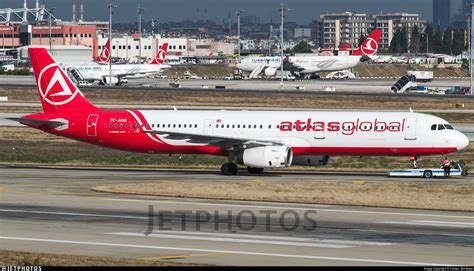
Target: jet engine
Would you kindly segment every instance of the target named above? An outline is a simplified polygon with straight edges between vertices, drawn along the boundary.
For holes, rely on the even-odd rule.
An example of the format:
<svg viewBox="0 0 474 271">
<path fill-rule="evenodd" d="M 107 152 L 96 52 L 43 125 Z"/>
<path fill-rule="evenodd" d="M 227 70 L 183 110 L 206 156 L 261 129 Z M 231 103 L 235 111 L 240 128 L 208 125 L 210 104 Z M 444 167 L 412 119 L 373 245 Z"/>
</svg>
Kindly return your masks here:
<svg viewBox="0 0 474 271">
<path fill-rule="evenodd" d="M 116 77 L 111 77 L 111 80 L 110 80 L 112 84 L 117 84 L 119 83 L 119 79 Z M 109 84 L 110 82 L 109 83 L 109 78 L 108 76 L 104 76 L 103 79 L 103 83 L 105 84 Z"/>
<path fill-rule="evenodd" d="M 265 71 L 265 75 L 268 76 L 275 76 L 276 74 L 277 68 L 266 68 Z"/>
<path fill-rule="evenodd" d="M 261 147 L 257 147 L 246 149 L 237 153 L 236 159 L 236 163 L 244 165 L 249 167 L 262 168 L 266 168 L 287 167 L 292 164 L 293 154 L 292 149 L 288 146 L 263 146 Z"/>
<path fill-rule="evenodd" d="M 329 160 L 329 156 L 325 155 L 296 155 L 298 156 L 294 156 L 292 163 L 294 165 L 310 166 L 325 165 L 327 164 Z"/>
</svg>

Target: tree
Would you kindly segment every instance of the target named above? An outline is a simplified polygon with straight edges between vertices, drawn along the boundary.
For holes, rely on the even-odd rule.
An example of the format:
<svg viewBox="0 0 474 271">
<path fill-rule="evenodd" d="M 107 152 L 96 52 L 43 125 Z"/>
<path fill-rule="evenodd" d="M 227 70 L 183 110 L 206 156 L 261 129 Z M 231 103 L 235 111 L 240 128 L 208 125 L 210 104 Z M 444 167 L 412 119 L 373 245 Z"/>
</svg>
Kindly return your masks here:
<svg viewBox="0 0 474 271">
<path fill-rule="evenodd" d="M 442 51 L 442 33 L 440 28 L 439 26 L 433 36 L 432 40 L 430 40 L 430 47 L 432 52 L 434 53 L 438 53 Z"/>
<path fill-rule="evenodd" d="M 451 28 L 447 28 L 444 32 L 442 42 L 441 48 L 440 48 L 442 53 L 448 54 L 452 54 L 452 41 L 453 43 L 452 34 L 452 30 Z"/>
<path fill-rule="evenodd" d="M 422 38 L 420 41 L 420 52 L 429 52 L 429 49 L 432 49 L 433 39 L 433 29 L 431 25 L 427 25 L 422 36 Z M 427 47 L 428 45 L 428 49 Z"/>
<path fill-rule="evenodd" d="M 412 53 L 416 53 L 420 52 L 421 44 L 421 33 L 420 33 L 417 25 L 415 25 L 412 31 L 411 36 L 410 50 Z"/>
<path fill-rule="evenodd" d="M 361 34 L 358 41 L 358 46 L 356 47 L 360 48 L 362 44 L 368 37 L 367 35 L 362 32 L 361 33 Z"/>
<path fill-rule="evenodd" d="M 389 50 L 389 51 L 394 53 L 398 53 L 400 49 L 401 37 L 401 33 L 400 29 L 397 29 L 394 36 L 393 37 L 390 43 Z"/>
<path fill-rule="evenodd" d="M 297 53 L 311 53 L 313 52 L 308 42 L 304 40 L 300 42 L 295 46 L 293 48 L 291 51 L 296 54 Z"/>
<path fill-rule="evenodd" d="M 408 35 L 407 30 L 404 26 L 401 31 L 400 43 L 399 52 L 400 53 L 404 53 L 408 51 Z"/>
<path fill-rule="evenodd" d="M 461 30 L 457 29 L 456 28 L 453 32 L 452 51 L 453 55 L 457 55 L 461 54 L 464 48 L 463 39 L 463 33 Z"/>
<path fill-rule="evenodd" d="M 403 53 L 407 52 L 408 48 L 408 43 L 407 32 L 406 28 L 401 28 L 403 29 L 397 29 L 397 30 L 391 41 L 389 48 L 390 52 L 399 53 Z"/>
</svg>

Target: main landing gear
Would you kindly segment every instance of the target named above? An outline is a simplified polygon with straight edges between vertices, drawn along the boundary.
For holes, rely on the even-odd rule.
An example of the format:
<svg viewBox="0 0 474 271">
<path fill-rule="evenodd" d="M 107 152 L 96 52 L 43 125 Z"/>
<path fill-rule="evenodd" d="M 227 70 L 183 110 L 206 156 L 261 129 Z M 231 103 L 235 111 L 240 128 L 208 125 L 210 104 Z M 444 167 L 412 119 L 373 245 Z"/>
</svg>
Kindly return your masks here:
<svg viewBox="0 0 474 271">
<path fill-rule="evenodd" d="M 222 175 L 235 175 L 237 173 L 238 169 L 237 165 L 234 163 L 226 163 L 222 165 L 221 170 Z"/>
<path fill-rule="evenodd" d="M 238 173 L 238 168 L 236 164 L 234 163 L 229 162 L 224 164 L 223 164 L 221 168 L 221 174 L 224 175 L 228 176 L 231 175 L 236 175 L 237 171 Z M 247 167 L 247 171 L 251 174 L 261 174 L 264 170 L 263 168 Z"/>
</svg>

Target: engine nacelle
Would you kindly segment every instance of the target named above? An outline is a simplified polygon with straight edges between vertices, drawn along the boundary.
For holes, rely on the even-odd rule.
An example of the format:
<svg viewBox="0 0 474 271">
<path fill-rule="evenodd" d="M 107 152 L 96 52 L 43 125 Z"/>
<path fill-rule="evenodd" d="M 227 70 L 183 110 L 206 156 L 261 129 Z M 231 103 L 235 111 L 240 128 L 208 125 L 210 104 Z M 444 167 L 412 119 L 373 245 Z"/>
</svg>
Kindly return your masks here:
<svg viewBox="0 0 474 271">
<path fill-rule="evenodd" d="M 264 146 L 260 147 L 257 147 L 246 149 L 238 153 L 236 157 L 236 163 L 251 167 L 262 168 L 266 168 L 287 167 L 292 164 L 293 154 L 292 149 L 288 146 Z"/>
<path fill-rule="evenodd" d="M 322 165 L 326 165 L 327 164 L 329 160 L 329 156 L 325 155 L 298 155 L 293 157 L 292 165 L 312 166 Z"/>
<path fill-rule="evenodd" d="M 266 68 L 265 71 L 265 75 L 268 76 L 275 76 L 276 74 L 277 68 Z"/>
<path fill-rule="evenodd" d="M 111 80 L 110 80 L 112 84 L 117 84 L 119 81 L 120 80 L 116 77 L 111 77 Z M 107 84 L 111 83 L 109 81 L 109 76 L 104 76 L 103 78 L 103 82 L 106 84 Z"/>
</svg>

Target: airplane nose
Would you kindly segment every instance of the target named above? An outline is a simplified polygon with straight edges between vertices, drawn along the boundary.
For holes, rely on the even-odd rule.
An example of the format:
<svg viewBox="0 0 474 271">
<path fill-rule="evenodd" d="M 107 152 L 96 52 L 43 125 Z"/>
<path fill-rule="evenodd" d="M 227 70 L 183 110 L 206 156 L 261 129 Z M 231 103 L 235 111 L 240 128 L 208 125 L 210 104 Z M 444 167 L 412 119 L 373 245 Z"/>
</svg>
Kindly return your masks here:
<svg viewBox="0 0 474 271">
<path fill-rule="evenodd" d="M 463 133 L 459 133 L 459 135 L 457 137 L 457 149 L 460 150 L 464 149 L 465 148 L 469 145 L 469 138 L 465 135 Z"/>
</svg>

